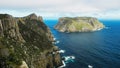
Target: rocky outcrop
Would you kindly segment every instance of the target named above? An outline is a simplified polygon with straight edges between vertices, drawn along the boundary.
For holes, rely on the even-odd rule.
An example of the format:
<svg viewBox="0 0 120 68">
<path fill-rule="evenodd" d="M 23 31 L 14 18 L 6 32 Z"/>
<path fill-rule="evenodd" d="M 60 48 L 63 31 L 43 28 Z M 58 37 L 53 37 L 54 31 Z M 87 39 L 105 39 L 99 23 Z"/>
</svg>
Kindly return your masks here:
<svg viewBox="0 0 120 68">
<path fill-rule="evenodd" d="M 48 27 L 43 23 L 42 17 L 39 16 L 39 17 L 34 14 L 29 15 L 25 17 L 17 18 L 19 17 L 12 17 L 11 15 L 5 14 L 0 14 L 0 68 L 56 68 L 61 65 L 61 60 L 60 55 L 59 53 L 53 54 L 51 53 L 57 50 L 59 49 L 53 44 L 51 43 L 55 40 L 53 40 L 53 36 L 50 31 Z"/>
<path fill-rule="evenodd" d="M 91 17 L 77 17 L 73 18 L 67 17 L 63 17 L 61 18 L 60 18 L 58 23 L 54 28 L 61 32 L 85 32 L 96 31 L 104 28 L 105 26 L 99 21 L 95 18 Z"/>
<path fill-rule="evenodd" d="M 19 41 L 24 42 L 24 40 L 19 32 L 18 24 L 15 22 L 17 22 L 11 15 L 5 14 L 0 14 L 0 35 L 1 37 L 12 38 Z"/>
</svg>

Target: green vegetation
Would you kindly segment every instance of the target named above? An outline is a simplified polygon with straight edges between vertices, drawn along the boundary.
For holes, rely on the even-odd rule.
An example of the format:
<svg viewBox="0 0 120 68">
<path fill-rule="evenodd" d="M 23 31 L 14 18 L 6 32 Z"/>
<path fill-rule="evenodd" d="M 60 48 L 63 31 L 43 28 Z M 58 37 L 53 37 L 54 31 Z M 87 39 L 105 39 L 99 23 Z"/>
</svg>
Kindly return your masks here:
<svg viewBox="0 0 120 68">
<path fill-rule="evenodd" d="M 22 63 L 21 60 L 23 59 L 19 57 L 18 53 L 14 51 L 13 47 L 16 49 L 20 49 L 13 46 L 16 46 L 15 42 L 11 40 L 4 37 L 0 39 L 1 44 L 0 45 L 1 46 L 0 49 L 1 53 L 0 51 L 0 58 L 2 61 L 1 62 L 6 64 L 3 65 L 7 65 L 9 67 L 13 67 L 19 65 L 23 64 Z M 18 46 L 19 46 L 19 45 L 18 44 Z"/>
<path fill-rule="evenodd" d="M 99 29 L 104 28 L 104 25 L 95 18 L 89 17 L 78 17 L 72 18 L 68 17 L 64 17 L 59 19 L 59 23 L 55 26 L 55 29 L 59 30 L 57 31 L 66 32 L 83 32 L 94 31 Z"/>
<path fill-rule="evenodd" d="M 82 28 L 86 28 L 90 29 L 94 28 L 88 23 L 84 22 L 84 21 L 80 23 L 76 23 L 76 21 L 75 21 L 71 24 L 74 25 L 77 30 L 82 30 Z"/>
<path fill-rule="evenodd" d="M 42 20 L 37 18 L 37 16 L 35 16 L 35 14 L 28 16 L 20 18 L 16 18 L 12 17 L 11 16 L 6 14 L 6 15 L 3 14 L 2 16 L 0 13 L 0 19 L 2 23 L 0 23 L 0 28 L 3 28 L 1 29 L 0 38 L 0 68 L 19 68 L 23 62 L 24 60 L 25 62 L 29 68 L 45 68 L 49 65 L 52 66 L 48 68 L 53 68 L 53 65 L 56 66 L 60 65 L 61 62 L 60 57 L 55 57 L 53 54 L 52 56 L 52 52 L 54 49 L 54 45 L 52 44 L 53 38 L 53 37 L 50 31 L 46 25 L 42 22 Z M 59 63 L 55 65 L 54 62 L 56 61 L 56 62 L 58 61 Z M 54 60 L 56 58 L 58 58 L 58 60 Z M 58 53 L 57 56 L 60 56 Z M 52 63 L 49 63 L 50 62 Z"/>
</svg>

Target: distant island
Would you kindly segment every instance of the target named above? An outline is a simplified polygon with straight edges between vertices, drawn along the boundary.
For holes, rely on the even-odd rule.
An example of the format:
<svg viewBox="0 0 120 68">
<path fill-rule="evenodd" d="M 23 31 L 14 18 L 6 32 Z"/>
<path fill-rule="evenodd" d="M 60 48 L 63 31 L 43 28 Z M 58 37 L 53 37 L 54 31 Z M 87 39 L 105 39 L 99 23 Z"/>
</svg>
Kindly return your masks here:
<svg viewBox="0 0 120 68">
<path fill-rule="evenodd" d="M 91 17 L 73 17 L 75 18 L 67 17 L 63 17 L 59 18 L 59 22 L 58 20 L 57 26 L 56 24 L 54 28 L 59 31 L 62 32 L 90 32 L 100 30 L 104 28 L 105 27 L 97 18 Z"/>
</svg>

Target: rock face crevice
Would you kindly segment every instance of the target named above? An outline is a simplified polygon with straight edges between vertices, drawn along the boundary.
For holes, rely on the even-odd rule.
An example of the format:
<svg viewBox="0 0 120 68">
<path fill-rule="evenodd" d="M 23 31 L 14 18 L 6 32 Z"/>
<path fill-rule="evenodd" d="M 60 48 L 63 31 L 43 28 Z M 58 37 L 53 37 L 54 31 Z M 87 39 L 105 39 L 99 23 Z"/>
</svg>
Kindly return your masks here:
<svg viewBox="0 0 120 68">
<path fill-rule="evenodd" d="M 104 28 L 105 26 L 99 21 L 95 18 L 91 17 L 77 17 L 73 18 L 67 17 L 61 17 L 63 18 L 59 18 L 59 22 L 58 23 L 54 28 L 61 32 L 87 32 L 96 31 Z"/>
<path fill-rule="evenodd" d="M 53 44 L 51 43 L 55 40 L 53 40 L 53 36 L 50 31 L 49 29 L 44 23 L 42 19 L 43 18 L 39 16 L 39 17 L 35 14 L 31 14 L 25 17 L 12 17 L 11 15 L 5 14 L 0 14 L 0 68 L 54 68 L 54 67 L 56 68 L 61 65 L 61 61 L 60 54 L 56 53 L 57 54 L 53 54 L 51 53 L 59 49 Z"/>
</svg>

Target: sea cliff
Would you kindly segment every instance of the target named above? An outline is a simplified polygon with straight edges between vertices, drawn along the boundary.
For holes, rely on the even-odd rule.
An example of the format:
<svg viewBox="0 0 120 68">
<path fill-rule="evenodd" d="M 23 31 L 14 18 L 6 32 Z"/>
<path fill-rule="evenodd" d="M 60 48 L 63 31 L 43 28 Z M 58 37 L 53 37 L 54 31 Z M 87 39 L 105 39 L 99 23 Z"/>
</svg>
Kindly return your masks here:
<svg viewBox="0 0 120 68">
<path fill-rule="evenodd" d="M 57 24 L 57 26 L 56 24 L 54 28 L 61 32 L 87 32 L 96 31 L 104 28 L 105 27 L 100 21 L 99 22 L 97 18 L 89 17 L 73 17 L 75 18 L 67 17 L 63 17 L 59 18 L 59 20 Z"/>
<path fill-rule="evenodd" d="M 52 43 L 54 41 L 53 36 L 50 31 L 48 27 L 45 25 L 41 16 L 37 16 L 36 14 L 31 14 L 27 16 L 23 17 L 14 17 L 8 14 L 0 14 L 0 68 L 56 68 L 61 65 L 61 58 L 59 53 L 51 54 L 54 52 L 59 49 Z"/>
</svg>

